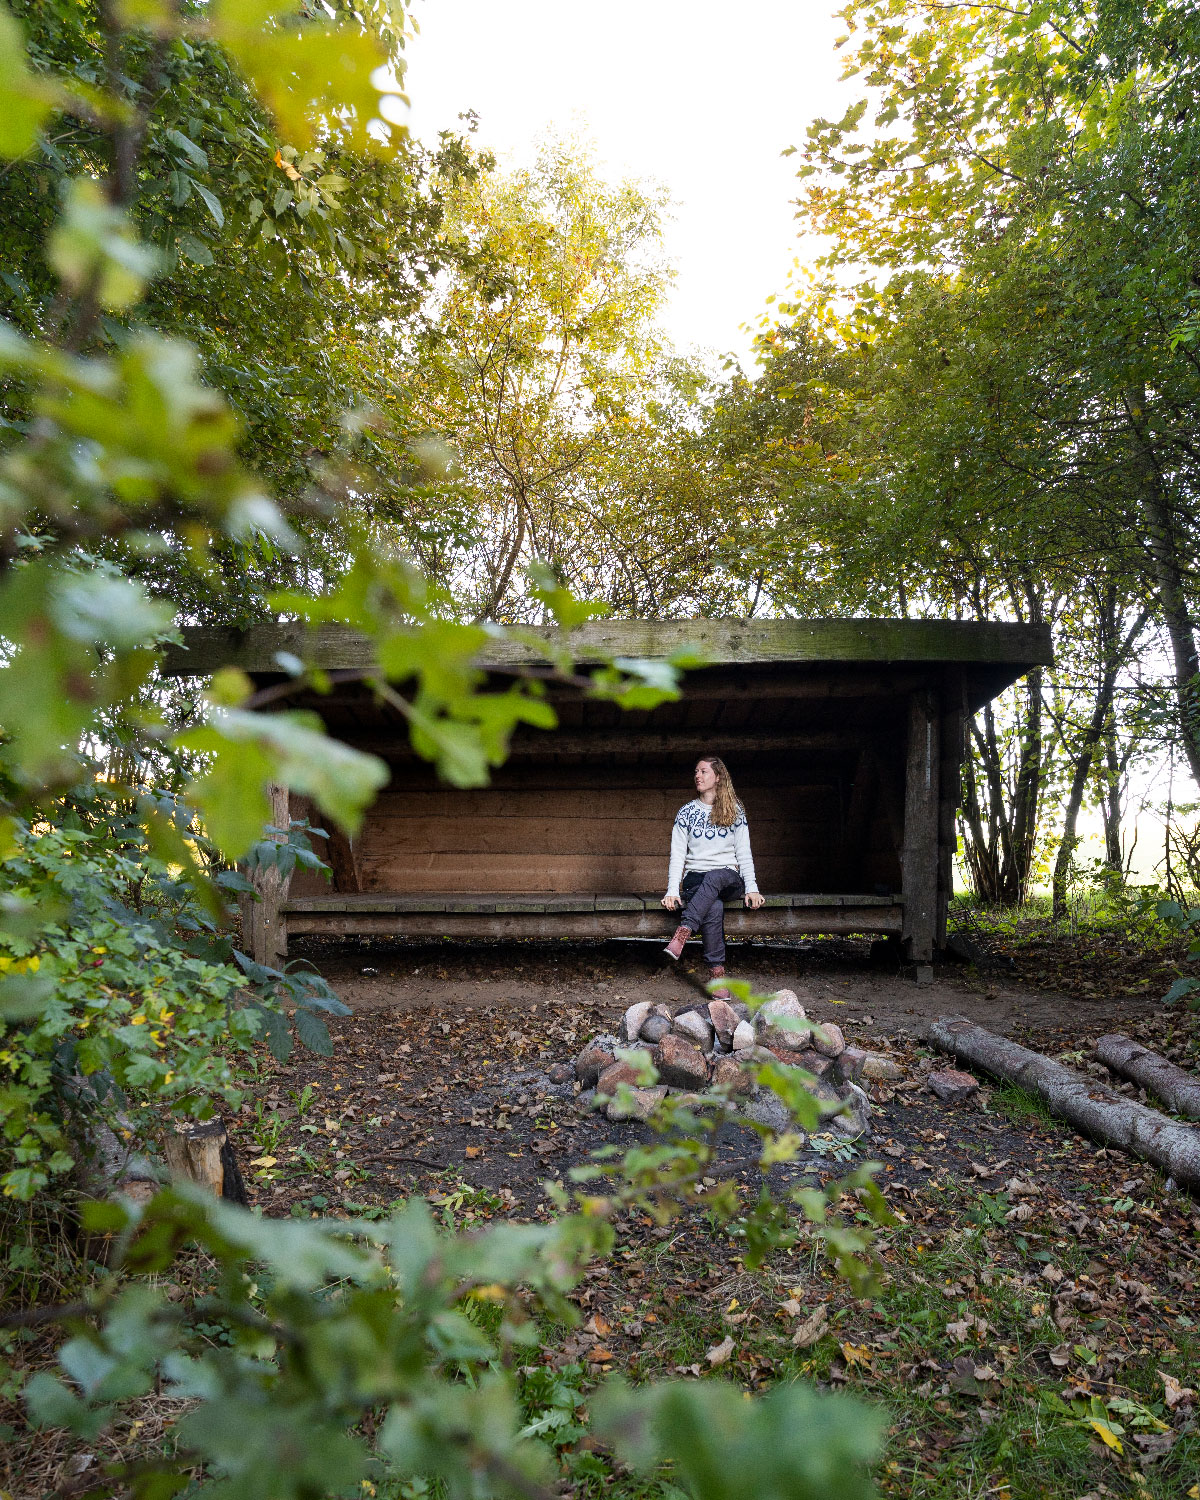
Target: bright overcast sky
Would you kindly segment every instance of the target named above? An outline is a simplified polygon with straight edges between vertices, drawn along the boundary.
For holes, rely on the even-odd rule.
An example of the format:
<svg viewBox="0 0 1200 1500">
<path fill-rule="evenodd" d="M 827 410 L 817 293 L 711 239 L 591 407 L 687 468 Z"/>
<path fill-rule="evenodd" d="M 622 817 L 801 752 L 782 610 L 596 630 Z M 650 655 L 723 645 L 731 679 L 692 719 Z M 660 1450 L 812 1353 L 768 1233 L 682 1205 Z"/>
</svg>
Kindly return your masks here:
<svg viewBox="0 0 1200 1500">
<path fill-rule="evenodd" d="M 511 162 L 527 162 L 547 128 L 590 135 L 607 175 L 657 180 L 676 203 L 667 243 L 678 274 L 666 322 L 675 343 L 746 356 L 750 338 L 739 326 L 756 320 L 769 294 L 783 291 L 793 259 L 816 253 L 798 242 L 791 201 L 796 191 L 794 159 L 781 158 L 783 148 L 800 142 L 812 117 L 840 113 L 849 97 L 832 41 L 845 27 L 831 17 L 835 0 L 751 0 L 717 5 L 710 0 L 614 0 L 604 5 L 552 0 L 422 0 L 413 10 L 422 32 L 410 45 L 406 85 L 412 101 L 411 128 L 428 140 L 470 108 L 480 116 L 479 141 Z"/>
</svg>

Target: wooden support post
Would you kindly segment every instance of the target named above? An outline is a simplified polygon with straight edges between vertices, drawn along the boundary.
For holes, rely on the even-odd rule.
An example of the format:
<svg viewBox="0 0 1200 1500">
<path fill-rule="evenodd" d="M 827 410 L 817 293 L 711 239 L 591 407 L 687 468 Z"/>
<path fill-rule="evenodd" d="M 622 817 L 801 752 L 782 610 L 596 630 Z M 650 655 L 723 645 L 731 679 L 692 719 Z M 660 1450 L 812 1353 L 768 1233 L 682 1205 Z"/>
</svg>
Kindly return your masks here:
<svg viewBox="0 0 1200 1500">
<path fill-rule="evenodd" d="M 931 962 L 937 927 L 938 862 L 938 823 L 940 732 L 937 694 L 930 690 L 920 690 L 910 697 L 902 864 L 904 909 L 903 935 L 907 959 L 917 965 L 917 983 L 929 983 L 932 978 Z"/>
<path fill-rule="evenodd" d="M 330 824 L 327 842 L 327 857 L 332 871 L 334 892 L 342 893 L 362 893 L 363 887 L 358 857 L 352 841 L 342 830 Z"/>
<path fill-rule="evenodd" d="M 259 900 L 247 895 L 242 901 L 243 941 L 247 952 L 256 962 L 276 969 L 287 955 L 287 924 L 281 906 L 286 898 L 290 880 L 282 879 L 275 868 L 257 870 L 250 876 Z M 287 788 L 272 784 L 268 789 L 271 808 L 270 823 L 282 832 L 266 836 L 278 842 L 285 842 L 290 824 L 289 792 Z"/>
<path fill-rule="evenodd" d="M 941 720 L 941 737 L 938 813 L 938 876 L 936 942 L 940 949 L 946 945 L 948 906 L 953 896 L 954 861 L 957 850 L 957 814 L 961 793 L 961 771 L 964 748 L 964 688 L 961 671 L 954 691 L 947 693 Z"/>
</svg>

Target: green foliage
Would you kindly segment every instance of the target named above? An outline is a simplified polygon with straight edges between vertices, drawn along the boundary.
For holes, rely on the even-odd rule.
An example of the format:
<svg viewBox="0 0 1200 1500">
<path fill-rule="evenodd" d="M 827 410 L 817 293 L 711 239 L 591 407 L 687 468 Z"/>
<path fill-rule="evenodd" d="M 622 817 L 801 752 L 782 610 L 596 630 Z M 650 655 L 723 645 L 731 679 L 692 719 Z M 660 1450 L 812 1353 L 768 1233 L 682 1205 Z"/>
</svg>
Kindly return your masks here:
<svg viewBox="0 0 1200 1500">
<path fill-rule="evenodd" d="M 5 1194 L 27 1200 L 93 1149 L 99 1120 L 134 1150 L 161 1128 L 163 1110 L 184 1114 L 210 1111 L 214 1099 L 239 1097 L 228 1048 L 249 1048 L 258 1030 L 243 976 L 228 962 L 232 947 L 195 906 L 189 887 L 149 851 L 136 815 L 123 814 L 112 798 L 97 798 L 47 824 L 12 823 L 0 884 L 11 925 L 0 941 L 0 967 L 5 974 L 0 1114 L 3 1118 L 2 1183 Z M 35 929 L 12 923 L 21 912 L 41 918 Z M 152 1109 L 153 1113 L 132 1121 L 124 1112 Z M 24 980 L 24 992 L 11 990 L 13 976 Z"/>
<path fill-rule="evenodd" d="M 866 1472 L 880 1450 L 884 1425 L 879 1413 L 847 1401 L 834 1401 L 798 1384 L 782 1384 L 752 1406 L 750 1420 L 742 1392 L 725 1383 L 664 1383 L 646 1392 L 612 1382 L 595 1400 L 597 1432 L 612 1442 L 620 1458 L 643 1471 L 667 1460 L 696 1500 L 815 1500 L 835 1493 L 846 1500 L 865 1500 L 875 1492 Z"/>
</svg>

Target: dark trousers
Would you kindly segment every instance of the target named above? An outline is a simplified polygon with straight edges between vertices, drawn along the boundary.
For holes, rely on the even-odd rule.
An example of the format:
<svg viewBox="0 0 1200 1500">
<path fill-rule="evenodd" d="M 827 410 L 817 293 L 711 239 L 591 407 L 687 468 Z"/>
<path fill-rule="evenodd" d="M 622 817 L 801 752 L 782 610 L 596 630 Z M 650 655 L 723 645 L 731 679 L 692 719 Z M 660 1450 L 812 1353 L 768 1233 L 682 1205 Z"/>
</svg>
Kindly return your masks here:
<svg viewBox="0 0 1200 1500">
<path fill-rule="evenodd" d="M 694 872 L 684 875 L 680 889 L 685 904 L 679 919 L 680 925 L 701 933 L 704 959 L 710 966 L 723 965 L 725 961 L 725 942 L 723 920 L 725 902 L 745 896 L 745 888 L 741 876 L 734 870 L 722 869 L 704 872 Z"/>
</svg>

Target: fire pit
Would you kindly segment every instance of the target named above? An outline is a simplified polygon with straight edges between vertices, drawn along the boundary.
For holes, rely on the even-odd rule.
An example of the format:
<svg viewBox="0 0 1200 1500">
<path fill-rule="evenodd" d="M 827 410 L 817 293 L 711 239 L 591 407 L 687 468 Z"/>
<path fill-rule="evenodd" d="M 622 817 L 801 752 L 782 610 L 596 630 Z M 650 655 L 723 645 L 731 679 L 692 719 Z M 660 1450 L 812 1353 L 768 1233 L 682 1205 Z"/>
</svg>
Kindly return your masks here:
<svg viewBox="0 0 1200 1500">
<path fill-rule="evenodd" d="M 807 1021 L 806 1011 L 794 990 L 778 990 L 752 1017 L 745 1003 L 718 999 L 673 1010 L 664 1004 L 636 1003 L 625 1012 L 617 1035 L 596 1035 L 573 1061 L 582 1106 L 603 1109 L 610 1120 L 647 1120 L 664 1098 L 673 1094 L 728 1100 L 732 1115 L 781 1129 L 794 1127 L 791 1117 L 775 1093 L 757 1083 L 752 1064 L 771 1062 L 795 1071 L 809 1092 L 829 1109 L 828 1128 L 850 1138 L 869 1136 L 870 1101 L 859 1084 L 874 1055 L 847 1044 L 840 1028 L 834 1023 L 792 1026 Z M 618 1048 L 647 1050 L 660 1078 L 654 1087 L 641 1086 L 637 1069 L 616 1056 Z M 629 1085 L 629 1093 L 617 1097 L 621 1084 Z"/>
</svg>

